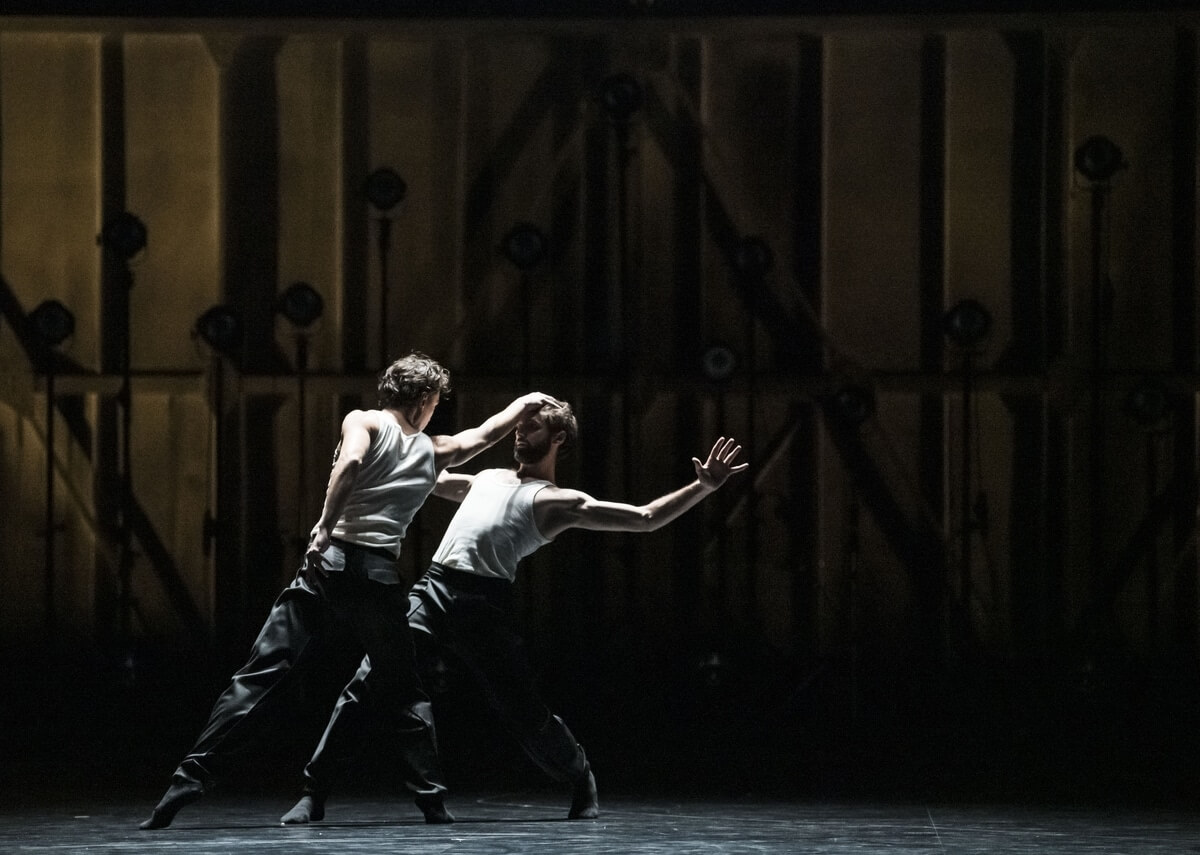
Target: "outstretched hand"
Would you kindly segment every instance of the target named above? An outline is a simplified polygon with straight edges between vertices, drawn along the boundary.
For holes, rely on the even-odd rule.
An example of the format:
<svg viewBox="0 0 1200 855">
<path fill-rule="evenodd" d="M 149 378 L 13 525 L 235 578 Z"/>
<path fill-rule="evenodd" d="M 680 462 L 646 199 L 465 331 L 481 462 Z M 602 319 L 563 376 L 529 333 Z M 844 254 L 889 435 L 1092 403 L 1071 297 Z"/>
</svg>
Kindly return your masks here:
<svg viewBox="0 0 1200 855">
<path fill-rule="evenodd" d="M 741 447 L 735 439 L 722 437 L 715 442 L 704 464 L 697 458 L 692 458 L 698 480 L 702 485 L 711 490 L 717 489 L 731 476 L 748 468 L 748 463 L 733 464 L 741 452 Z"/>
</svg>

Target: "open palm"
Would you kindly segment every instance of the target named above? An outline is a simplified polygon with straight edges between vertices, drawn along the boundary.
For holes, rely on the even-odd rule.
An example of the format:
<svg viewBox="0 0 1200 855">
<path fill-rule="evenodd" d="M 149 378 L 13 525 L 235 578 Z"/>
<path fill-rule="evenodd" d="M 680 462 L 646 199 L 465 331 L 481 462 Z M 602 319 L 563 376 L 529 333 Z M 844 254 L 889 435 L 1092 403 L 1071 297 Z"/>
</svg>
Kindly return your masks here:
<svg viewBox="0 0 1200 855">
<path fill-rule="evenodd" d="M 748 463 L 734 464 L 741 451 L 741 446 L 732 438 L 721 437 L 714 444 L 704 464 L 698 458 L 692 457 L 698 481 L 706 487 L 714 490 L 718 488 L 731 476 L 748 468 Z"/>
</svg>

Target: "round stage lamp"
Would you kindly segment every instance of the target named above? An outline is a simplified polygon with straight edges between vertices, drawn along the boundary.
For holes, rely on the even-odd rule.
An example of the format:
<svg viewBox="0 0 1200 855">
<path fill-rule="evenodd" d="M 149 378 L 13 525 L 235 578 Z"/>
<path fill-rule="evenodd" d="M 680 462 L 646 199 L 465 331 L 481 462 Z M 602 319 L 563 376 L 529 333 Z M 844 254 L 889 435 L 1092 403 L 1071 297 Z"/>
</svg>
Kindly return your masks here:
<svg viewBox="0 0 1200 855">
<path fill-rule="evenodd" d="M 369 203 L 380 212 L 386 213 L 400 203 L 405 197 L 407 190 L 406 182 L 393 170 L 387 167 L 382 167 L 375 170 L 368 175 L 364 184 L 364 193 Z"/>
<path fill-rule="evenodd" d="M 147 246 L 148 233 L 145 225 L 138 217 L 128 212 L 123 212 L 104 224 L 98 242 L 106 249 L 124 260 L 130 260 Z"/>
<path fill-rule="evenodd" d="M 724 345 L 713 345 L 704 352 L 702 359 L 702 363 L 704 375 L 710 380 L 717 382 L 728 380 L 736 370 L 738 363 L 737 355 L 728 347 Z"/>
<path fill-rule="evenodd" d="M 543 233 L 533 224 L 522 222 L 514 225 L 504 236 L 501 243 L 501 253 L 521 271 L 527 271 L 537 266 L 544 258 L 547 252 L 547 240 Z"/>
<path fill-rule="evenodd" d="M 1160 383 L 1146 382 L 1137 385 L 1128 392 L 1123 405 L 1123 411 L 1138 424 L 1144 428 L 1152 428 L 1164 422 L 1170 415 L 1170 405 L 1167 391 Z"/>
<path fill-rule="evenodd" d="M 28 327 L 32 335 L 39 341 L 49 347 L 56 347 L 73 335 L 75 328 L 75 317 L 59 300 L 51 299 L 41 302 L 27 317 Z"/>
<path fill-rule="evenodd" d="M 1087 138 L 1075 151 L 1074 162 L 1076 169 L 1087 179 L 1094 182 L 1103 182 L 1109 180 L 1120 170 L 1126 167 L 1120 148 L 1108 138 L 1098 135 Z"/>
<path fill-rule="evenodd" d="M 241 322 L 236 313 L 226 305 L 217 305 L 204 312 L 196 321 L 194 332 L 215 351 L 228 354 L 238 347 L 241 341 Z"/>
<path fill-rule="evenodd" d="M 955 344 L 965 349 L 971 349 L 979 345 L 990 333 L 992 321 L 989 311 L 978 301 L 969 298 L 960 301 L 950 308 L 943 317 L 943 329 L 946 336 Z"/>
<path fill-rule="evenodd" d="M 626 122 L 643 104 L 643 95 L 641 86 L 633 76 L 625 73 L 618 73 L 605 78 L 600 87 L 600 101 L 610 118 L 618 122 Z"/>
<path fill-rule="evenodd" d="M 830 398 L 831 409 L 834 416 L 840 421 L 848 426 L 857 428 L 869 419 L 875 412 L 875 400 L 872 392 L 864 386 L 853 384 L 848 384 L 837 389 Z"/>
<path fill-rule="evenodd" d="M 773 253 L 768 244 L 761 238 L 754 236 L 748 236 L 739 240 L 733 248 L 731 259 L 732 265 L 739 276 L 750 281 L 762 281 L 773 266 Z"/>
<path fill-rule="evenodd" d="M 276 311 L 296 327 L 304 328 L 309 326 L 322 316 L 323 310 L 323 298 L 309 283 L 298 281 L 292 284 L 279 295 L 276 302 Z"/>
</svg>

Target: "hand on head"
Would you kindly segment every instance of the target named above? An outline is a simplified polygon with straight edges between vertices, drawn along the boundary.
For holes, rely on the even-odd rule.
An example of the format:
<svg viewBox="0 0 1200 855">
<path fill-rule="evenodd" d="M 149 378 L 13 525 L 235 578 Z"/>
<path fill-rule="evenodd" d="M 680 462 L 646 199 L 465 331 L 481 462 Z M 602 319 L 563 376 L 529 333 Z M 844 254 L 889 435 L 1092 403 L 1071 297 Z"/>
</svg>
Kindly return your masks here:
<svg viewBox="0 0 1200 855">
<path fill-rule="evenodd" d="M 712 490 L 719 488 L 730 476 L 748 468 L 748 463 L 734 464 L 741 451 L 741 447 L 735 439 L 722 437 L 717 440 L 710 451 L 707 460 L 703 463 L 697 458 L 692 458 L 697 478 L 701 484 Z"/>
<path fill-rule="evenodd" d="M 557 399 L 543 392 L 530 392 L 517 400 L 524 405 L 524 415 L 529 416 L 534 415 L 546 407 L 561 407 L 562 403 Z"/>
</svg>

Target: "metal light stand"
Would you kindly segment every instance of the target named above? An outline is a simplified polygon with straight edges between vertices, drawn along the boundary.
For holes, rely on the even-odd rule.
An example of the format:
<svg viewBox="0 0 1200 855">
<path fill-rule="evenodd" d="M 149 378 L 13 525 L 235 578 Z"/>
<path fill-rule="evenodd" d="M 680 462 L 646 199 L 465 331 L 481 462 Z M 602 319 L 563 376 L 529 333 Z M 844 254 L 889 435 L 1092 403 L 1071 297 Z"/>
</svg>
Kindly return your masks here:
<svg viewBox="0 0 1200 855">
<path fill-rule="evenodd" d="M 390 251 L 391 219 L 382 213 L 377 219 L 377 248 L 379 263 L 379 298 L 380 302 L 379 325 L 379 344 L 378 363 L 381 370 L 389 365 L 389 332 L 388 299 L 389 279 L 388 262 Z"/>
<path fill-rule="evenodd" d="M 224 435 L 224 377 L 222 356 L 215 350 L 210 354 L 210 406 L 212 414 L 210 422 L 212 432 L 209 471 L 215 469 L 219 472 Z M 216 493 L 211 484 L 206 498 L 208 505 L 204 516 L 202 534 L 202 553 L 207 559 L 212 553 L 216 542 L 221 536 L 221 524 Z"/>
<path fill-rule="evenodd" d="M 849 675 L 849 722 L 852 729 L 859 724 L 861 687 L 862 633 L 860 608 L 861 592 L 860 564 L 861 554 L 861 499 L 857 476 L 851 471 L 848 487 L 849 497 L 847 502 L 844 547 L 844 570 L 848 591 Z M 835 391 L 830 401 L 832 413 L 844 429 L 859 431 L 875 411 L 875 398 L 869 389 L 853 384 L 845 384 Z"/>
<path fill-rule="evenodd" d="M 1112 296 L 1106 268 L 1106 247 L 1104 239 L 1104 214 L 1113 176 L 1126 166 L 1120 149 L 1110 140 L 1101 136 L 1091 136 L 1075 150 L 1074 163 L 1076 170 L 1089 182 L 1091 222 L 1091 352 L 1090 441 L 1088 453 L 1089 486 L 1092 521 L 1089 552 L 1092 586 L 1090 608 L 1093 624 L 1090 628 L 1093 633 L 1101 632 L 1103 605 L 1100 601 L 1105 559 L 1103 542 L 1107 529 L 1107 503 L 1105 495 L 1106 387 L 1109 380 L 1106 353 L 1106 335 Z"/>
<path fill-rule="evenodd" d="M 120 481 L 121 485 L 120 520 L 120 554 L 118 576 L 118 598 L 120 642 L 124 647 L 127 658 L 124 664 L 127 679 L 132 682 L 135 678 L 132 645 L 132 621 L 135 604 L 132 591 L 133 549 L 133 523 L 134 503 L 132 473 L 132 301 L 127 294 L 125 301 L 120 359 L 121 385 L 117 398 L 121 411 Z M 119 274 L 125 288 L 132 293 L 134 282 L 130 261 L 147 246 L 147 229 L 139 218 L 127 212 L 122 212 L 104 225 L 98 243 L 120 261 Z"/>
<path fill-rule="evenodd" d="M 972 416 L 975 373 L 974 362 L 980 345 L 990 333 L 992 318 L 986 308 L 976 300 L 964 299 L 952 306 L 943 317 L 943 332 L 961 350 L 962 360 L 961 464 L 959 503 L 960 549 L 960 596 L 963 626 L 968 632 L 971 628 L 972 595 L 973 591 L 972 534 L 980 525 L 973 512 L 972 499 L 973 420 Z"/>
<path fill-rule="evenodd" d="M 212 414 L 209 472 L 217 471 L 215 481 L 219 483 L 224 444 L 224 391 L 225 387 L 224 360 L 239 351 L 242 341 L 242 325 L 239 315 L 227 305 L 216 305 L 200 315 L 193 329 L 193 336 L 202 340 L 209 349 L 210 406 Z M 202 544 L 205 558 L 211 554 L 215 545 L 226 533 L 220 505 L 220 491 L 210 484 L 203 524 Z"/>
<path fill-rule="evenodd" d="M 373 171 L 364 182 L 364 193 L 370 205 L 379 212 L 377 238 L 380 276 L 379 353 L 379 366 L 381 370 L 389 365 L 389 279 L 388 262 L 390 251 L 392 221 L 388 214 L 406 197 L 407 183 L 390 167 L 382 167 Z"/>
<path fill-rule="evenodd" d="M 121 354 L 122 383 L 118 396 L 122 412 L 121 431 L 121 491 L 119 595 L 121 637 L 130 642 L 132 635 L 132 613 L 133 609 L 132 572 L 134 558 L 132 542 L 133 532 L 132 434 L 131 335 L 131 313 L 128 300 L 125 327 L 126 333 Z M 126 263 L 127 286 L 132 290 L 133 276 Z"/>
<path fill-rule="evenodd" d="M 617 246 L 619 287 L 622 310 L 622 349 L 620 362 L 622 405 L 622 472 L 624 493 L 628 497 L 632 491 L 632 385 L 631 379 L 630 310 L 632 285 L 630 281 L 628 253 L 628 172 L 633 153 L 630 143 L 631 117 L 642 107 L 643 93 L 637 80 L 626 74 L 615 74 L 603 81 L 600 98 L 615 132 L 617 148 Z M 625 587 L 627 604 L 632 609 L 635 604 L 636 576 L 633 540 L 628 534 L 622 540 L 622 550 L 625 554 L 626 580 Z"/>
<path fill-rule="evenodd" d="M 1171 434 L 1172 409 L 1166 389 L 1156 382 L 1143 382 L 1128 392 L 1123 409 L 1144 432 L 1145 498 L 1147 510 L 1152 508 L 1159 494 L 1159 472 L 1158 459 L 1162 440 Z M 1158 645 L 1160 564 L 1157 540 L 1151 536 L 1146 545 L 1146 628 L 1150 651 L 1155 654 Z"/>
<path fill-rule="evenodd" d="M 45 464 L 46 474 L 45 497 L 45 553 L 44 557 L 46 629 L 48 637 L 53 638 L 57 623 L 55 603 L 56 582 L 55 545 L 56 536 L 54 515 L 55 499 L 54 449 L 55 445 L 55 372 L 48 358 L 46 376 L 46 457 Z"/>
<path fill-rule="evenodd" d="M 737 356 L 728 346 L 716 344 L 707 349 L 703 356 L 703 373 L 715 388 L 717 428 L 719 435 L 725 435 L 726 423 L 726 400 L 727 386 L 738 366 Z M 726 527 L 722 526 L 718 532 L 716 541 L 717 555 L 716 561 L 717 597 L 722 603 L 726 600 L 728 579 L 728 548 Z"/>
<path fill-rule="evenodd" d="M 55 382 L 58 357 L 55 348 L 72 335 L 75 327 L 74 316 L 61 302 L 52 299 L 41 302 L 27 317 L 31 340 L 41 347 L 38 357 L 44 370 L 46 390 L 45 476 L 45 541 L 44 564 L 45 627 L 49 644 L 54 642 L 57 628 L 56 599 L 57 572 L 56 568 L 55 477 L 54 456 L 55 452 L 56 402 Z"/>
<path fill-rule="evenodd" d="M 502 255 L 520 271 L 520 290 L 519 294 L 522 332 L 521 389 L 528 391 L 532 381 L 532 320 L 533 288 L 532 271 L 542 262 L 547 252 L 547 238 L 534 224 L 518 221 L 506 234 L 502 240 L 500 248 Z M 528 612 L 533 614 L 534 590 L 533 585 L 525 585 L 526 601 Z M 527 576 L 535 563 L 536 556 L 528 556 L 524 563 Z"/>
<path fill-rule="evenodd" d="M 972 590 L 973 586 L 972 565 L 972 532 L 975 528 L 971 503 L 972 447 L 972 404 L 974 350 L 965 347 L 962 357 L 961 472 L 960 497 L 960 523 L 962 530 L 961 557 L 961 595 L 964 611 L 964 620 L 970 623 Z"/>
<path fill-rule="evenodd" d="M 309 357 L 309 337 L 308 328 L 320 318 L 323 312 L 323 298 L 308 282 L 298 281 L 288 286 L 276 299 L 275 311 L 292 325 L 296 339 L 295 371 L 297 382 L 298 405 L 297 424 L 297 521 L 292 541 L 302 561 L 308 538 L 307 523 L 307 443 L 306 380 Z"/>
<path fill-rule="evenodd" d="M 861 652 L 859 601 L 861 596 L 859 575 L 861 546 L 860 524 L 861 506 L 858 488 L 852 476 L 849 486 L 850 495 L 847 507 L 845 542 L 845 572 L 849 591 L 848 616 L 850 648 L 849 653 L 850 706 L 849 719 L 852 727 L 858 724 L 860 708 Z"/>
<path fill-rule="evenodd" d="M 308 362 L 308 337 L 306 333 L 298 332 L 296 344 L 296 361 L 298 408 L 297 442 L 298 446 L 298 505 L 300 516 L 304 518 L 307 495 L 306 480 L 306 377 Z"/>
<path fill-rule="evenodd" d="M 757 235 L 741 238 L 735 249 L 733 259 L 735 272 L 751 295 L 745 321 L 747 394 L 746 407 L 746 435 L 742 444 L 748 459 L 754 460 L 757 431 L 756 425 L 758 316 L 757 311 L 767 285 L 767 277 L 773 267 L 774 257 L 769 245 Z M 759 544 L 758 534 L 757 491 L 752 489 L 746 493 L 747 504 L 745 542 L 746 563 L 752 574 L 757 572 Z M 752 623 L 756 609 L 755 585 L 751 583 L 745 607 L 747 620 Z"/>
<path fill-rule="evenodd" d="M 538 227 L 528 222 L 518 222 L 512 226 L 502 239 L 500 249 L 505 258 L 520 271 L 519 300 L 522 328 L 521 388 L 527 390 L 532 381 L 532 337 L 533 285 L 532 272 L 546 257 L 548 246 L 547 239 Z"/>
<path fill-rule="evenodd" d="M 1107 431 L 1105 385 L 1107 381 L 1107 364 L 1105 343 L 1110 296 L 1103 264 L 1103 224 L 1104 208 L 1109 189 L 1107 182 L 1095 181 L 1091 186 L 1092 283 L 1091 288 L 1091 379 L 1090 414 L 1091 435 L 1088 452 L 1092 525 L 1090 543 L 1090 562 L 1093 578 L 1100 578 L 1105 561 L 1103 541 L 1107 525 L 1107 501 L 1103 493 L 1106 481 L 1105 444 Z"/>
</svg>

